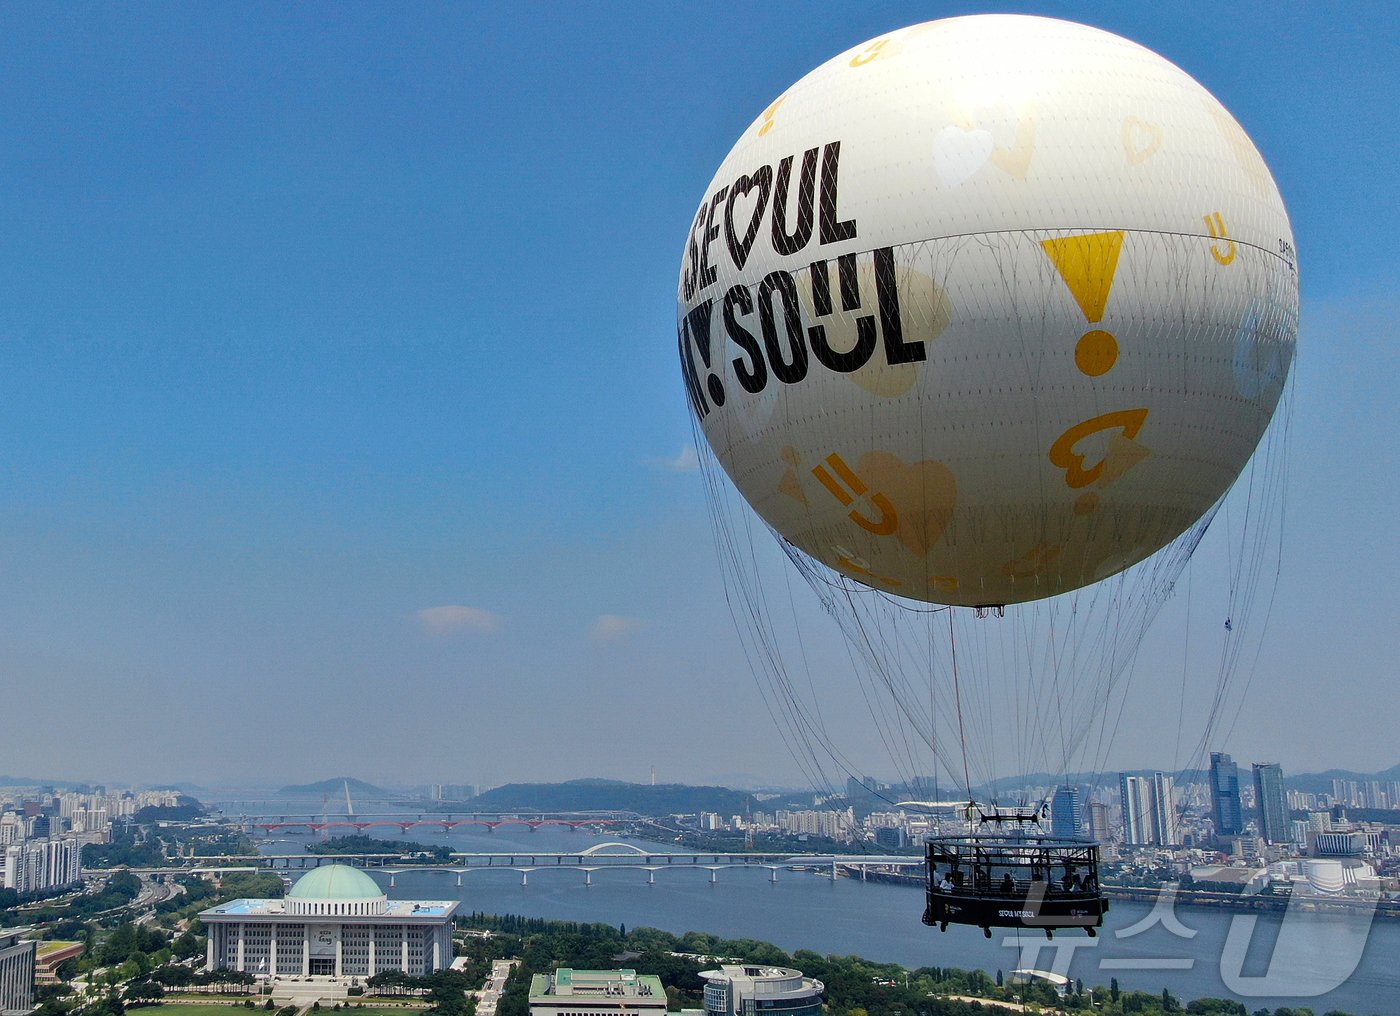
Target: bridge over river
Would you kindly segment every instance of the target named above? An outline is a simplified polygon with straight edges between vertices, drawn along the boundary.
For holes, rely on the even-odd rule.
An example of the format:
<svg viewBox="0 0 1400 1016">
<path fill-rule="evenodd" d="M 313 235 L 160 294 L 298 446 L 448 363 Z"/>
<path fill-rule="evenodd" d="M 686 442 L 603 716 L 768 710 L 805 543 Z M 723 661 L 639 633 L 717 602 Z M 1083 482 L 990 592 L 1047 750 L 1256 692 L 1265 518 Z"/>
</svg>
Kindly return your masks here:
<svg viewBox="0 0 1400 1016">
<path fill-rule="evenodd" d="M 573 871 L 582 873 L 586 884 L 592 884 L 592 875 L 601 870 L 624 869 L 647 872 L 647 883 L 655 883 L 656 872 L 689 869 L 707 869 L 713 884 L 723 869 L 765 868 L 774 883 L 782 870 L 814 872 L 834 879 L 844 873 L 864 879 L 869 872 L 921 871 L 925 862 L 921 856 L 860 854 L 784 854 L 755 852 L 655 851 L 620 842 L 601 843 L 577 852 L 451 852 L 447 861 L 438 861 L 428 854 L 383 853 L 230 855 L 188 858 L 183 864 L 131 870 L 142 876 L 265 870 L 292 873 L 335 862 L 382 870 L 389 875 L 389 888 L 394 888 L 396 875 L 406 872 L 439 872 L 456 878 L 456 886 L 462 886 L 464 877 L 487 870 L 511 870 L 520 874 L 522 884 L 528 884 L 530 874 L 540 872 Z"/>
<path fill-rule="evenodd" d="M 643 820 L 641 816 L 633 812 L 617 811 L 546 812 L 538 811 L 433 813 L 420 811 L 338 815 L 299 813 L 277 813 L 254 816 L 242 815 L 229 819 L 247 833 L 261 832 L 267 836 L 286 831 L 303 829 L 318 833 L 330 830 L 352 830 L 360 834 L 376 828 L 396 828 L 405 833 L 416 827 L 425 827 L 447 832 L 457 828 L 474 826 L 493 831 L 502 826 L 519 825 L 533 830 L 543 827 L 561 827 L 573 830 L 584 828 L 601 828 Z"/>
</svg>

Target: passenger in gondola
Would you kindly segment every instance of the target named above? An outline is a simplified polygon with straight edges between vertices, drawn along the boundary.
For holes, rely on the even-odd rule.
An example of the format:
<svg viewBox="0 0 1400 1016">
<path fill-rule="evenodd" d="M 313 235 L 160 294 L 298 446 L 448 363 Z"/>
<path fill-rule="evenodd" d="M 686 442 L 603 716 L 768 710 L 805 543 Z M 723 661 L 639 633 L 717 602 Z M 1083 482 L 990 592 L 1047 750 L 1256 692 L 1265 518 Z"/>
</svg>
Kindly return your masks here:
<svg viewBox="0 0 1400 1016">
<path fill-rule="evenodd" d="M 959 891 L 963 888 L 964 882 L 964 874 L 959 868 L 954 867 L 949 876 L 952 882 L 954 891 Z"/>
<path fill-rule="evenodd" d="M 1078 877 L 1076 874 L 1074 866 L 1066 863 L 1065 872 L 1061 880 L 1061 888 L 1067 893 L 1075 891 L 1073 887 L 1078 883 Z M 1082 885 L 1080 889 L 1082 892 Z"/>
<path fill-rule="evenodd" d="M 1015 881 L 1010 872 L 1006 872 L 1003 877 L 1000 884 L 1000 892 L 1004 894 L 1013 894 L 1016 888 Z"/>
<path fill-rule="evenodd" d="M 943 892 L 953 892 L 955 887 L 946 872 L 939 883 L 938 881 L 938 889 Z"/>
<path fill-rule="evenodd" d="M 990 877 L 987 871 L 980 865 L 974 867 L 974 885 L 977 891 L 984 892 L 990 890 Z"/>
</svg>

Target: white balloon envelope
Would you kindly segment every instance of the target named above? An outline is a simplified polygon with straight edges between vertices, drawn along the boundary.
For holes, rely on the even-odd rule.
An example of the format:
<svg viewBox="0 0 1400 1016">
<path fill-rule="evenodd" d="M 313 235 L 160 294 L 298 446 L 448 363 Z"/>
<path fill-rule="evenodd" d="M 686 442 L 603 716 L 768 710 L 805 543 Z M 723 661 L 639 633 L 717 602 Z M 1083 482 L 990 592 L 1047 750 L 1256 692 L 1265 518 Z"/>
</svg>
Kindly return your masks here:
<svg viewBox="0 0 1400 1016">
<path fill-rule="evenodd" d="M 1011 604 L 1067 592 L 1115 574 L 1164 547 L 1210 509 L 1237 477 L 1268 426 L 1291 366 L 1297 331 L 1298 291 L 1292 232 L 1277 187 L 1251 140 L 1219 102 L 1181 69 L 1137 44 L 1086 26 L 1035 17 L 990 15 L 950 19 L 906 28 L 853 48 L 814 70 L 766 107 L 729 153 L 703 197 L 686 245 L 678 293 L 678 339 L 687 392 L 704 435 L 738 490 L 775 531 L 812 558 L 871 587 L 914 599 L 957 605 Z"/>
</svg>

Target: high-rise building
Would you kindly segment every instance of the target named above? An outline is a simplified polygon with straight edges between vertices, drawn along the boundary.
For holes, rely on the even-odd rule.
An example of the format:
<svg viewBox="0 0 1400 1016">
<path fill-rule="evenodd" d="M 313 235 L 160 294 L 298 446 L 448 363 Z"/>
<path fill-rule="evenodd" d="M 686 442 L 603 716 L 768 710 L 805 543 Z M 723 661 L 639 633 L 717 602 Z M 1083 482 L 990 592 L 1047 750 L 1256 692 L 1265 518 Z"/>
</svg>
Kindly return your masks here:
<svg viewBox="0 0 1400 1016">
<path fill-rule="evenodd" d="M 1120 774 L 1120 791 L 1123 820 L 1123 839 L 1126 844 L 1145 845 L 1153 842 L 1152 827 L 1153 808 L 1151 783 L 1143 777 Z"/>
<path fill-rule="evenodd" d="M 861 778 L 852 776 L 847 778 L 847 803 L 859 813 L 875 809 L 882 809 L 904 798 L 892 785 L 876 780 L 868 776 Z"/>
<path fill-rule="evenodd" d="M 1057 788 L 1053 796 L 1051 806 L 1051 827 L 1052 835 L 1059 838 L 1077 838 L 1082 835 L 1083 817 L 1080 802 L 1080 792 L 1077 786 L 1067 784 Z"/>
<path fill-rule="evenodd" d="M 1289 823 L 1289 814 L 1284 793 L 1282 769 L 1280 763 L 1257 763 L 1252 766 L 1260 834 L 1269 844 L 1284 843 L 1292 840 L 1292 832 Z"/>
<path fill-rule="evenodd" d="M 76 839 L 70 838 L 16 843 L 4 848 L 4 886 L 22 895 L 37 893 L 49 889 L 69 886 L 81 880 L 80 845 Z"/>
<path fill-rule="evenodd" d="M 34 997 L 36 942 L 25 938 L 31 928 L 0 929 L 0 1013 L 28 1013 L 34 1008 Z"/>
<path fill-rule="evenodd" d="M 1157 771 L 1151 778 L 1120 773 L 1120 793 L 1123 816 L 1124 842 L 1128 844 L 1170 846 L 1180 843 L 1174 795 L 1174 777 Z"/>
<path fill-rule="evenodd" d="M 1294 820 L 1290 822 L 1290 828 L 1294 847 L 1302 848 L 1306 846 L 1307 840 L 1307 834 L 1309 830 L 1309 822 L 1305 820 Z"/>
<path fill-rule="evenodd" d="M 1243 820 L 1240 797 L 1238 768 L 1229 754 L 1221 752 L 1211 752 L 1210 771 L 1210 784 L 1212 804 L 1212 816 L 1216 836 L 1220 838 L 1235 836 L 1243 832 Z"/>
<path fill-rule="evenodd" d="M 1101 843 L 1106 843 L 1111 839 L 1112 833 L 1110 822 L 1110 810 L 1107 804 L 1100 802 L 1090 802 L 1087 809 L 1088 815 L 1089 835 L 1091 839 Z"/>
<path fill-rule="evenodd" d="M 1159 771 L 1154 773 L 1152 778 L 1153 792 L 1153 835 L 1152 842 L 1163 846 L 1179 845 L 1181 841 L 1178 829 L 1177 816 L 1174 797 L 1174 777 Z"/>
</svg>

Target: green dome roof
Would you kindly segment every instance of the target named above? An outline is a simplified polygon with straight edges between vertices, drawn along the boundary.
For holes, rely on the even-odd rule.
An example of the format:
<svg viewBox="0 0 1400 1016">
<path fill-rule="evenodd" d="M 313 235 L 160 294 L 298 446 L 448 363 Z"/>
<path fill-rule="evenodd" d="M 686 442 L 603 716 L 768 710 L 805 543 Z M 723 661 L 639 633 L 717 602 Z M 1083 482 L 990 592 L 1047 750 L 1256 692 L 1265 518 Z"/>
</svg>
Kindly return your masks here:
<svg viewBox="0 0 1400 1016">
<path fill-rule="evenodd" d="M 290 898 L 332 900 L 364 900 L 383 898 L 385 893 L 372 878 L 358 869 L 342 864 L 331 864 L 318 867 L 300 877 L 288 894 Z"/>
</svg>

